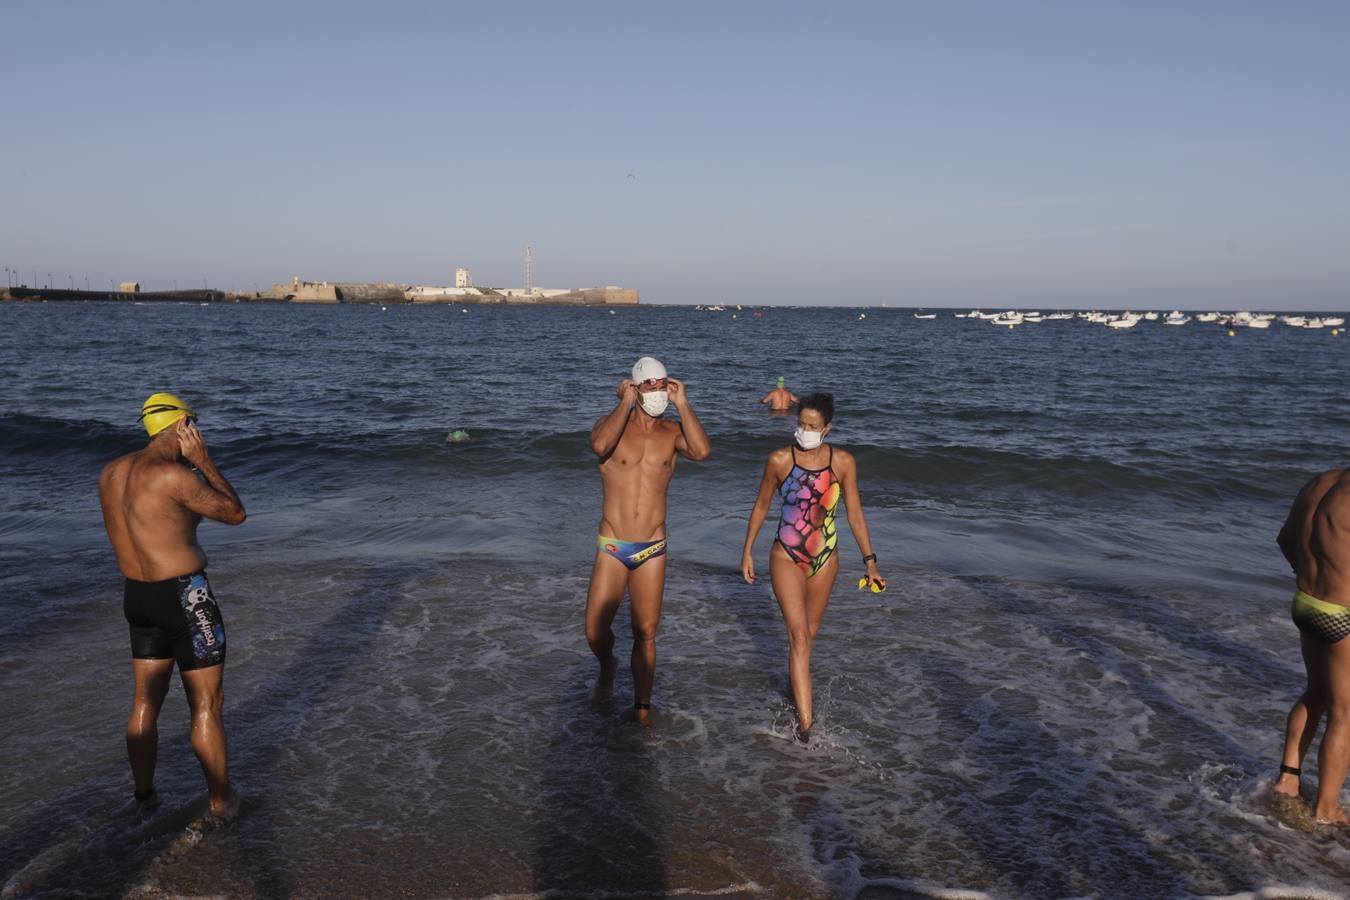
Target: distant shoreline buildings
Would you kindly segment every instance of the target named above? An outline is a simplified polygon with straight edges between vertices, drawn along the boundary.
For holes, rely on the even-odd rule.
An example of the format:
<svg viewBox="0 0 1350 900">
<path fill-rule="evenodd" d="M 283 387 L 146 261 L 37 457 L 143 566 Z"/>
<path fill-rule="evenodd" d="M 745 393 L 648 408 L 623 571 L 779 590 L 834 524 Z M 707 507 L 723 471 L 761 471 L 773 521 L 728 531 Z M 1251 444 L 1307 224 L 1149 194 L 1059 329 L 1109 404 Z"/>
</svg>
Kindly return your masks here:
<svg viewBox="0 0 1350 900">
<path fill-rule="evenodd" d="M 267 292 L 229 292 L 204 288 L 200 290 L 143 291 L 138 281 L 121 282 L 117 290 L 101 291 L 46 288 L 31 288 L 26 285 L 16 285 L 0 288 L 0 300 L 167 301 L 216 302 L 224 301 L 285 302 L 320 304 L 376 303 L 613 306 L 633 306 L 639 303 L 638 290 L 614 285 L 584 288 L 552 289 L 529 286 L 522 288 L 500 288 L 475 286 L 468 268 L 460 267 L 456 270 L 455 286 L 410 285 L 387 282 L 362 282 L 312 281 L 294 277 L 291 281 L 274 284 Z"/>
<path fill-rule="evenodd" d="M 387 303 L 391 302 L 531 305 L 536 304 L 579 305 L 636 305 L 639 301 L 637 290 L 613 285 L 602 287 L 555 289 L 533 287 L 519 288 L 476 287 L 468 268 L 460 267 L 456 271 L 455 286 L 420 285 L 416 286 L 394 284 L 386 282 L 368 283 L 309 281 L 295 277 L 289 282 L 274 284 L 268 294 L 269 299 L 303 303 Z"/>
</svg>

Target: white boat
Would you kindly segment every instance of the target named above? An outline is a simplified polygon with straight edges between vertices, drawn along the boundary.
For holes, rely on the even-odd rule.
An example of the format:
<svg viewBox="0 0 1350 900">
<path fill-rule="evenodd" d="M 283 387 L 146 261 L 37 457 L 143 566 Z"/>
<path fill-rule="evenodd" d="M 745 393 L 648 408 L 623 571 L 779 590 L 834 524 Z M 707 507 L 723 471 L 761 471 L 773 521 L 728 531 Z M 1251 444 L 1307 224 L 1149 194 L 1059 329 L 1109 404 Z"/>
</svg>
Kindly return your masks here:
<svg viewBox="0 0 1350 900">
<path fill-rule="evenodd" d="M 914 319 L 928 320 L 935 319 L 937 314 L 920 314 L 916 313 L 912 315 Z"/>
<path fill-rule="evenodd" d="M 1073 318 L 1073 313 L 1055 312 L 1057 313 L 1050 314 L 1044 317 L 1047 321 L 1052 320 L 1069 320 Z"/>
<path fill-rule="evenodd" d="M 1159 318 L 1159 314 L 1153 311 L 1149 311 L 1144 314 L 1144 319 L 1150 321 L 1155 321 Z"/>
<path fill-rule="evenodd" d="M 1175 326 L 1184 325 L 1192 320 L 1179 310 L 1174 310 L 1168 314 L 1163 321 L 1165 325 Z"/>
<path fill-rule="evenodd" d="M 1280 320 L 1281 321 L 1288 326 L 1295 327 L 1303 327 L 1306 321 L 1306 317 L 1295 315 L 1287 315 L 1281 317 Z"/>
<path fill-rule="evenodd" d="M 988 319 L 993 325 L 1012 327 L 1023 323 L 1023 318 L 1021 314 L 1010 310 Z"/>
<path fill-rule="evenodd" d="M 1345 321 L 1343 317 L 1325 317 L 1321 320 L 1325 326 L 1334 327 L 1338 327 L 1343 325 Z"/>
<path fill-rule="evenodd" d="M 1322 319 L 1318 318 L 1310 318 L 1305 321 L 1302 327 L 1306 329 L 1319 329 L 1325 326 Z"/>
<path fill-rule="evenodd" d="M 1197 321 L 1208 323 L 1216 322 L 1219 318 L 1219 312 L 1211 312 L 1209 313 L 1201 313 L 1196 316 Z"/>
<path fill-rule="evenodd" d="M 1139 317 L 1127 314 L 1116 318 L 1110 318 L 1105 323 L 1107 327 L 1115 329 L 1125 329 L 1134 327 L 1140 319 Z"/>
</svg>

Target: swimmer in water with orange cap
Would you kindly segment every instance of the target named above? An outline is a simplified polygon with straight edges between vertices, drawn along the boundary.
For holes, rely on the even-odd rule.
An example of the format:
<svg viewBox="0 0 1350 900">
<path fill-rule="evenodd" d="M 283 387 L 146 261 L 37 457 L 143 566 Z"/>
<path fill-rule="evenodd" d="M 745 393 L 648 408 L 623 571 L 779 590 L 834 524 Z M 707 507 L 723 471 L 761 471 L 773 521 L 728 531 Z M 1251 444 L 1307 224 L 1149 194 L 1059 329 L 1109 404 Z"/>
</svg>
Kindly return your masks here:
<svg viewBox="0 0 1350 900">
<path fill-rule="evenodd" d="M 206 577 L 207 556 L 197 542 L 196 529 L 203 517 L 235 526 L 247 517 L 241 500 L 210 457 L 193 408 L 171 393 L 153 393 L 144 403 L 139 417 L 151 439 L 146 447 L 110 462 L 99 477 L 99 495 L 106 530 L 124 579 L 123 609 L 130 628 L 135 697 L 125 733 L 137 801 L 152 801 L 157 748 L 157 720 L 176 662 L 191 711 L 191 742 L 208 784 L 210 814 L 224 819 L 234 815 L 238 802 L 229 782 L 226 741 L 222 718 L 225 633 L 220 611 Z"/>
</svg>

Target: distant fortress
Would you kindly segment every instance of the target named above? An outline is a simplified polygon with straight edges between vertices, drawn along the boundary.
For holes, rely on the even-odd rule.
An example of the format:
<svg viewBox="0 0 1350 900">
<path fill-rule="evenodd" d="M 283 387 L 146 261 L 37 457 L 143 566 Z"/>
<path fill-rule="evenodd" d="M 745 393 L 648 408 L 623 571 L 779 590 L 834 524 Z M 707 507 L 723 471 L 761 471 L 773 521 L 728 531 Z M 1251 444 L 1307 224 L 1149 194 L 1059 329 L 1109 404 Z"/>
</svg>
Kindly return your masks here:
<svg viewBox="0 0 1350 900">
<path fill-rule="evenodd" d="M 291 282 L 273 284 L 267 298 L 300 303 L 429 303 L 541 305 L 545 304 L 602 306 L 639 304 L 638 293 L 635 289 L 612 286 L 570 289 L 520 288 L 494 288 L 474 286 L 465 269 L 459 269 L 455 287 L 431 286 L 407 286 L 384 282 L 368 283 L 309 281 L 293 278 Z"/>
</svg>

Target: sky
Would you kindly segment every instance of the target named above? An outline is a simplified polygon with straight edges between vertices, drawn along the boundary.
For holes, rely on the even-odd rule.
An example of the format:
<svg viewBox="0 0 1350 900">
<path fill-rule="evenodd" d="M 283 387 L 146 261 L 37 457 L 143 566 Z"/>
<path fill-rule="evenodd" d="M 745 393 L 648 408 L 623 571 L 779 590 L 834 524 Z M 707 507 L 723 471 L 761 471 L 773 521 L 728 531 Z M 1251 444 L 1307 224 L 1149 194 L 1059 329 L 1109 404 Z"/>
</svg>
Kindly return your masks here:
<svg viewBox="0 0 1350 900">
<path fill-rule="evenodd" d="M 964 2 L 400 3 L 89 3 L 0 0 L 6 67 L 0 78 L 0 264 L 11 281 L 81 287 L 138 279 L 146 290 L 201 286 L 250 291 L 294 278 L 453 285 L 456 266 L 468 267 L 478 285 L 520 287 L 525 246 L 533 247 L 535 286 L 564 288 L 616 284 L 638 289 L 643 303 L 759 303 L 970 307 L 1348 309 L 1350 298 L 1350 2 Z"/>
</svg>

